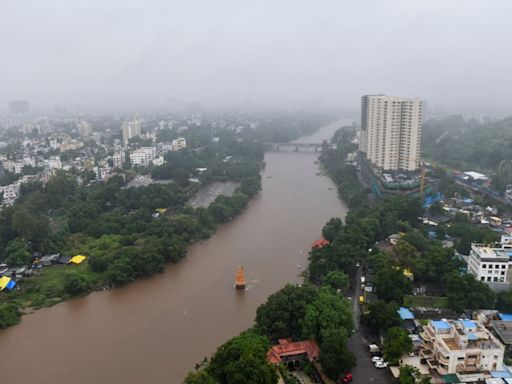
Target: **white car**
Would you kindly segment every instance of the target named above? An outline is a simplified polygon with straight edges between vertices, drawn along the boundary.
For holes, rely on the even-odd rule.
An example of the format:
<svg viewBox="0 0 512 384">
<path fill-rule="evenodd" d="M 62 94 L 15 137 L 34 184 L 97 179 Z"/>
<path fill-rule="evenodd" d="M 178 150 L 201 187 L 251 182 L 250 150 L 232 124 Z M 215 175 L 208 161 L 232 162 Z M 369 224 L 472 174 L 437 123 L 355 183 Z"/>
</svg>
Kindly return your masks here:
<svg viewBox="0 0 512 384">
<path fill-rule="evenodd" d="M 372 359 L 372 363 L 383 362 L 383 361 L 382 357 L 378 356 L 373 356 Z"/>
<path fill-rule="evenodd" d="M 382 361 L 379 361 L 375 362 L 375 367 L 378 368 L 386 368 L 388 366 L 387 362 Z"/>
</svg>

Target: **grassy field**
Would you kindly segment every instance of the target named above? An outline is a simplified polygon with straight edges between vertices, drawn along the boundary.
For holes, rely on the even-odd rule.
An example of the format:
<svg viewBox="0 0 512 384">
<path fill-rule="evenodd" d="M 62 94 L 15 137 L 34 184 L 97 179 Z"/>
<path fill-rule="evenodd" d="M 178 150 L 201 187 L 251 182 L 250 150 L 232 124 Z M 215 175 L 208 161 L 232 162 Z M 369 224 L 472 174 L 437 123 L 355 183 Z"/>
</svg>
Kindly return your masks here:
<svg viewBox="0 0 512 384">
<path fill-rule="evenodd" d="M 409 307 L 422 307 L 443 308 L 447 308 L 448 304 L 446 297 L 424 296 L 404 296 L 404 306 Z"/>
</svg>

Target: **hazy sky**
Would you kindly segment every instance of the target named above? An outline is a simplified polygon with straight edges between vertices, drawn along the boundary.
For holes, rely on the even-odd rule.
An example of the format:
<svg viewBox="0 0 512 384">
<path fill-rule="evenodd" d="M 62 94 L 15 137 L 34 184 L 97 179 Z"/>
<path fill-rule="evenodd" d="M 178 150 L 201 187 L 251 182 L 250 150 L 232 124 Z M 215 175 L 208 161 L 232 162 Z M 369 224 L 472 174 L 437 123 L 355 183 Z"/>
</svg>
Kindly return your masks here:
<svg viewBox="0 0 512 384">
<path fill-rule="evenodd" d="M 127 107 L 164 106 L 167 100 L 197 101 L 209 106 L 235 106 L 248 102 L 254 105 L 275 105 L 321 99 L 328 105 L 357 108 L 361 94 L 376 93 L 417 96 L 428 100 L 430 106 L 443 105 L 449 108 L 512 110 L 512 0 L 285 0 L 31 0 L 0 0 L 0 109 L 4 109 L 9 99 L 25 99 L 35 106 L 77 104 L 94 107 Z"/>
</svg>

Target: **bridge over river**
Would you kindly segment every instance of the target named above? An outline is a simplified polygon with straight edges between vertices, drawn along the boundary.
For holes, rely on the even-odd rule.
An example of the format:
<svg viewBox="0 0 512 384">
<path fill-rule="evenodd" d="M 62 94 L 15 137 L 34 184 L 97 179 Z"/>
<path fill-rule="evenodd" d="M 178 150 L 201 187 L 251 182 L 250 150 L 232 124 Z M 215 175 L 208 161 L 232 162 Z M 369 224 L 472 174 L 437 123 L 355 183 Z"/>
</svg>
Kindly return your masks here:
<svg viewBox="0 0 512 384">
<path fill-rule="evenodd" d="M 264 144 L 267 151 L 288 152 L 313 152 L 317 153 L 322 151 L 322 143 L 304 142 L 282 142 L 284 143 L 278 142 L 266 142 L 262 144 Z M 329 147 L 333 147 L 333 145 L 329 143 Z"/>
</svg>

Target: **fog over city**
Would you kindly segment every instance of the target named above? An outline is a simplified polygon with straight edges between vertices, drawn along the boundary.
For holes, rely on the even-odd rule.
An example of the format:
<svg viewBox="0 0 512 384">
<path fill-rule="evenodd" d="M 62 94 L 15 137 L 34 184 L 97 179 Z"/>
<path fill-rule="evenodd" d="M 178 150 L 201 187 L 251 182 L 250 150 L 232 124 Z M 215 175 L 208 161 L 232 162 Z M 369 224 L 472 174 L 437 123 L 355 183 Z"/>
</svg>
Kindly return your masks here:
<svg viewBox="0 0 512 384">
<path fill-rule="evenodd" d="M 29 100 L 34 109 L 65 105 L 99 109 L 163 107 L 174 102 L 196 102 L 208 107 L 316 105 L 358 109 L 361 94 L 381 93 L 416 96 L 429 101 L 429 107 L 442 106 L 451 111 L 481 111 L 504 112 L 510 109 L 512 51 L 510 47 L 512 1 L 437 0 L 421 1 L 399 0 L 373 1 L 305 0 L 257 1 L 216 0 L 158 1 L 93 0 L 71 1 L 54 0 L 40 1 L 18 0 L 0 2 L 0 44 L 2 55 L 0 63 L 0 109 L 6 109 L 8 100 L 17 99 Z"/>
</svg>

